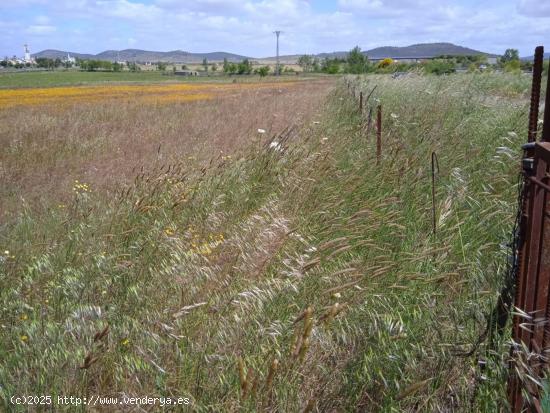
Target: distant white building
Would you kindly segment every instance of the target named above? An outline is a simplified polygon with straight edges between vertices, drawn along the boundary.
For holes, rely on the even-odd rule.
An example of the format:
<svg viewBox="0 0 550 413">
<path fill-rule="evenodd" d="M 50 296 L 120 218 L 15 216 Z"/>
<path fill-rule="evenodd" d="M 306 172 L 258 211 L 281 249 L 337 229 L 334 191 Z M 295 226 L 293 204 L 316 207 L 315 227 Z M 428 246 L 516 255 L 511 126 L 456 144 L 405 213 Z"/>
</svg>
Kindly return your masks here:
<svg viewBox="0 0 550 413">
<path fill-rule="evenodd" d="M 36 63 L 34 58 L 31 55 L 30 50 L 27 44 L 25 44 L 24 47 L 24 57 L 21 59 L 17 59 L 20 60 L 20 63 L 27 64 L 25 63 L 34 64 Z"/>
<path fill-rule="evenodd" d="M 31 60 L 31 56 L 30 51 L 27 44 L 25 44 L 24 47 L 24 59 L 25 61 L 29 61 Z"/>
<path fill-rule="evenodd" d="M 67 54 L 67 55 L 63 60 L 64 63 L 75 64 L 77 60 L 68 53 Z"/>
</svg>

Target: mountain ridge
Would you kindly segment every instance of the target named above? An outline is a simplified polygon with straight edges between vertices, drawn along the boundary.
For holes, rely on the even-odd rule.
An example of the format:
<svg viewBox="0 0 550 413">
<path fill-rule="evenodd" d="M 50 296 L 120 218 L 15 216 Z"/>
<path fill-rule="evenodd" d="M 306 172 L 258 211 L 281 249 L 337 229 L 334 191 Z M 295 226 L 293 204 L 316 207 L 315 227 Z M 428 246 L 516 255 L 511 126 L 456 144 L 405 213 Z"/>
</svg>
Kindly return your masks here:
<svg viewBox="0 0 550 413">
<path fill-rule="evenodd" d="M 86 60 L 93 59 L 113 61 L 159 62 L 157 61 L 172 63 L 201 63 L 205 57 L 209 61 L 221 61 L 226 57 L 228 61 L 237 62 L 250 57 L 221 51 L 202 53 L 193 53 L 179 50 L 175 50 L 166 52 L 150 51 L 138 49 L 110 50 L 106 50 L 97 54 L 86 54 L 74 52 L 51 49 L 47 49 L 32 55 L 36 58 L 64 58 L 69 54 L 73 57 Z"/>
<path fill-rule="evenodd" d="M 204 53 L 199 53 L 176 50 L 164 52 L 135 49 L 113 50 L 106 50 L 97 54 L 87 54 L 49 49 L 33 54 L 33 57 L 64 58 L 67 54 L 80 59 L 94 59 L 114 61 L 119 60 L 123 61 L 152 62 L 161 61 L 171 63 L 201 63 L 205 58 L 211 62 L 222 61 L 225 57 L 228 61 L 235 62 L 247 59 L 263 62 L 274 61 L 276 57 L 269 57 L 257 58 L 231 53 L 219 51 Z M 384 46 L 364 51 L 362 52 L 372 59 L 381 59 L 386 57 L 395 58 L 431 58 L 443 55 L 485 55 L 493 57 L 497 55 L 449 43 L 442 42 L 438 43 L 424 43 L 405 46 Z M 348 53 L 347 51 L 337 51 L 314 54 L 316 58 L 345 58 Z M 281 55 L 280 59 L 282 63 L 295 63 L 301 55 L 295 55 Z"/>
</svg>

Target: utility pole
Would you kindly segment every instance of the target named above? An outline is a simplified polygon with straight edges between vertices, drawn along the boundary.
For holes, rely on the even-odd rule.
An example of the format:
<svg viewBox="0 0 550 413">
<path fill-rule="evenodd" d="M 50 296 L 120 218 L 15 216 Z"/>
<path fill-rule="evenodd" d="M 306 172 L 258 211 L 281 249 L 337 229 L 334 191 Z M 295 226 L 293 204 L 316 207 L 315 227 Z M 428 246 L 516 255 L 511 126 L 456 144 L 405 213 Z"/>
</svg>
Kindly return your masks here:
<svg viewBox="0 0 550 413">
<path fill-rule="evenodd" d="M 275 31 L 276 37 L 276 75 L 278 76 L 280 75 L 280 71 L 279 52 L 279 37 L 282 32 L 283 31 Z"/>
</svg>

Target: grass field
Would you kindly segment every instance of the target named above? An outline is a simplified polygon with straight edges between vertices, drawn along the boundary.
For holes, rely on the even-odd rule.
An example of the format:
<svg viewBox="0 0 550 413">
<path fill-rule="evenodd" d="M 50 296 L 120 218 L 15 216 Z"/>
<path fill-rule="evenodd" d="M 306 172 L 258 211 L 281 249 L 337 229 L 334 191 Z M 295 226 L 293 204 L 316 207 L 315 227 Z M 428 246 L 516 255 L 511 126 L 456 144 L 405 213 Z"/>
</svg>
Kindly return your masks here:
<svg viewBox="0 0 550 413">
<path fill-rule="evenodd" d="M 64 85 L 83 85 L 92 83 L 111 82 L 165 82 L 169 80 L 175 81 L 175 76 L 165 76 L 160 72 L 154 71 L 132 72 L 90 72 L 68 71 L 46 71 L 42 72 L 22 72 L 0 73 L 0 88 L 25 87 L 31 88 L 38 87 L 46 87 Z"/>
<path fill-rule="evenodd" d="M 326 91 L 325 83 L 321 82 L 249 82 L 244 84 L 218 83 L 123 85 L 21 89 L 0 89 L 0 123 L 7 126 L 0 130 L 0 141 L 7 149 L 0 154 L 2 186 L 0 190 L 0 215 L 19 209 L 22 198 L 31 205 L 43 203 L 52 197 L 59 204 L 65 204 L 73 195 L 70 190 L 74 179 L 87 182 L 97 189 L 130 181 L 135 177 L 135 170 L 172 163 L 183 160 L 193 166 L 200 166 L 202 162 L 216 156 L 226 156 L 249 140 L 251 135 L 263 128 L 269 135 L 291 123 L 299 123 L 312 112 Z"/>
<path fill-rule="evenodd" d="M 66 106 L 54 102 L 0 108 L 0 141 L 6 149 L 1 159 L 3 218 L 0 235 L 0 353 L 0 391 L 6 411 L 18 411 L 6 400 L 14 394 L 190 397 L 193 412 L 267 412 L 424 411 L 491 412 L 505 410 L 506 336 L 476 345 L 488 322 L 505 275 L 508 241 L 515 213 L 520 147 L 527 121 L 529 78 L 509 75 L 481 74 L 438 77 L 412 75 L 396 79 L 383 75 L 231 89 L 209 99 L 161 104 L 113 98 Z M 368 128 L 367 111 L 378 102 L 383 105 L 383 150 L 380 165 L 376 165 L 374 129 Z M 439 167 L 436 183 L 437 234 L 432 234 L 430 153 L 437 152 Z M 376 87 L 362 115 L 349 89 L 368 95 Z M 479 358 L 487 363 L 483 373 L 478 368 Z"/>
<path fill-rule="evenodd" d="M 28 88 L 79 85 L 86 85 L 102 83 L 122 82 L 125 83 L 148 83 L 152 82 L 159 83 L 176 82 L 180 83 L 211 82 L 228 82 L 236 79 L 240 82 L 257 81 L 261 78 L 258 76 L 234 76 L 230 77 L 217 74 L 212 76 L 199 76 L 195 77 L 187 76 L 176 76 L 168 72 L 164 74 L 158 71 L 125 72 L 96 72 L 62 71 L 24 72 L 0 72 L 0 88 L 15 88 L 19 87 Z M 295 75 L 280 76 L 283 81 L 296 78 Z M 276 77 L 270 77 L 269 81 L 275 81 Z"/>
</svg>

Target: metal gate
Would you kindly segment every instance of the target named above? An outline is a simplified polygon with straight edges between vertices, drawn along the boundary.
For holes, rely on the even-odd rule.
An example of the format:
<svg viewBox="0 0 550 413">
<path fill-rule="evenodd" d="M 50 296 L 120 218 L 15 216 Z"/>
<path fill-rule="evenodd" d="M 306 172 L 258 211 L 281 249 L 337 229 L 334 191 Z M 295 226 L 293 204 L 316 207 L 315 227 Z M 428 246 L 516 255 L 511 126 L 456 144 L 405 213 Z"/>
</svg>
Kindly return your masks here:
<svg viewBox="0 0 550 413">
<path fill-rule="evenodd" d="M 537 133 L 540 93 L 543 62 L 543 47 L 537 47 L 535 54 L 528 141 L 523 147 L 522 173 L 523 178 L 521 199 L 518 240 L 515 250 L 519 263 L 516 281 L 515 313 L 512 332 L 513 340 L 508 388 L 509 401 L 513 412 L 532 411 L 541 412 L 540 395 L 540 380 L 550 356 L 550 193 L 550 72 L 547 87 L 543 130 L 541 139 L 537 142 Z"/>
</svg>

